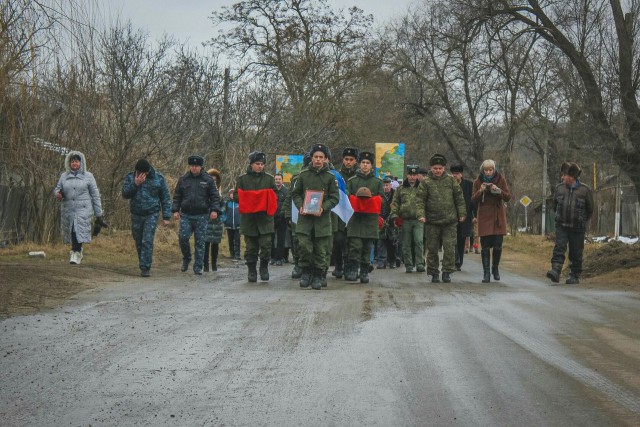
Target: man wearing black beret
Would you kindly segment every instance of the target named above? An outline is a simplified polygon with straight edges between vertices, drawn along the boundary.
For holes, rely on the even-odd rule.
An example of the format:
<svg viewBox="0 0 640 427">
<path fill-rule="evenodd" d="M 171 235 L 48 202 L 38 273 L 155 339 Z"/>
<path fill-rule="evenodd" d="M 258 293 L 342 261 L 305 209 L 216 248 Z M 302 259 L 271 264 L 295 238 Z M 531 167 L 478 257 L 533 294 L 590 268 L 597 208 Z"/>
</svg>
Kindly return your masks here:
<svg viewBox="0 0 640 427">
<path fill-rule="evenodd" d="M 183 258 L 181 271 L 186 272 L 192 259 L 189 240 L 193 233 L 195 240 L 194 247 L 195 255 L 193 270 L 196 275 L 202 274 L 204 260 L 206 227 L 209 219 L 213 220 L 217 218 L 221 211 L 220 198 L 219 192 L 213 177 L 209 175 L 203 170 L 204 164 L 204 158 L 198 155 L 193 155 L 188 158 L 189 172 L 179 178 L 175 188 L 171 210 L 175 219 L 180 221 L 179 232 L 179 242 Z"/>
</svg>

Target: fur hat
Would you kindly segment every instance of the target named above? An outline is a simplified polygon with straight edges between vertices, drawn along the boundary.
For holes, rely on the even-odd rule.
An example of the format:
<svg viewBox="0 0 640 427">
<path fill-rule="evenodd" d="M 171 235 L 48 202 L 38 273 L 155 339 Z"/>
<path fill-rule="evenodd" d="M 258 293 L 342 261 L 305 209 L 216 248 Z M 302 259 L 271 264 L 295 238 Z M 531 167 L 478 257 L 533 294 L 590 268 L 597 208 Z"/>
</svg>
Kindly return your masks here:
<svg viewBox="0 0 640 427">
<path fill-rule="evenodd" d="M 219 189 L 221 182 L 221 173 L 217 169 L 213 168 L 210 169 L 206 172 L 213 177 L 216 183 L 216 185 Z"/>
<path fill-rule="evenodd" d="M 462 165 L 452 165 L 450 168 L 450 172 L 453 173 L 463 173 L 464 169 Z"/>
<path fill-rule="evenodd" d="M 138 160 L 135 166 L 135 171 L 146 173 L 150 171 L 151 167 L 150 163 L 145 159 L 141 159 L 139 160 Z"/>
<path fill-rule="evenodd" d="M 350 156 L 355 158 L 357 159 L 359 155 L 359 151 L 357 148 L 353 147 L 346 147 L 343 149 L 342 156 L 343 157 Z"/>
<path fill-rule="evenodd" d="M 267 159 L 265 153 L 257 151 L 255 151 L 250 153 L 248 159 L 249 159 L 249 163 L 252 164 L 256 162 L 259 162 L 266 163 Z"/>
<path fill-rule="evenodd" d="M 359 153 L 358 162 L 359 163 L 363 161 L 364 160 L 369 160 L 373 165 L 375 162 L 375 155 L 371 152 L 363 151 Z"/>
<path fill-rule="evenodd" d="M 309 152 L 312 157 L 314 153 L 318 151 L 322 152 L 325 156 L 326 157 L 330 159 L 330 152 L 329 148 L 325 145 L 321 144 L 314 144 L 311 148 Z"/>
<path fill-rule="evenodd" d="M 446 166 L 447 162 L 446 158 L 444 155 L 438 154 L 434 154 L 430 159 L 430 166 L 439 165 Z"/>
<path fill-rule="evenodd" d="M 303 156 L 303 167 L 307 167 L 311 162 L 311 155 L 309 152 L 305 152 Z"/>
<path fill-rule="evenodd" d="M 571 163 L 566 161 L 562 163 L 560 171 L 561 171 L 561 174 L 567 174 L 567 172 L 571 164 Z"/>
<path fill-rule="evenodd" d="M 372 196 L 371 190 L 369 188 L 365 187 L 359 187 L 356 193 L 356 197 L 369 198 L 373 197 Z"/>
<path fill-rule="evenodd" d="M 391 178 L 387 176 L 388 177 L 384 177 L 382 181 L 384 182 L 382 183 L 390 183 L 392 182 Z"/>
<path fill-rule="evenodd" d="M 406 170 L 407 175 L 415 175 L 420 173 L 420 169 L 418 165 L 407 165 Z"/>
<path fill-rule="evenodd" d="M 204 166 L 204 158 L 201 156 L 197 155 L 193 155 L 188 157 L 188 163 L 189 165 L 200 166 Z"/>
<path fill-rule="evenodd" d="M 576 179 L 578 179 L 582 171 L 580 167 L 577 163 L 571 162 L 567 168 L 566 173 L 567 175 L 571 176 Z"/>
</svg>

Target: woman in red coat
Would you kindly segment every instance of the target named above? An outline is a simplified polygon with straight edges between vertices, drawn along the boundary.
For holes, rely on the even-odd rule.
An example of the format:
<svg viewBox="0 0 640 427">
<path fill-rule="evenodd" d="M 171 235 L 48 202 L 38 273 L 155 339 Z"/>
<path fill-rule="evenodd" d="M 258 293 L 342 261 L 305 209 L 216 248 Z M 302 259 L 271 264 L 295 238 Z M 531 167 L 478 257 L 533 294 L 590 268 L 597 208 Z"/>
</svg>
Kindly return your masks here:
<svg viewBox="0 0 640 427">
<path fill-rule="evenodd" d="M 507 223 L 505 203 L 509 201 L 511 196 L 506 180 L 496 169 L 494 161 L 489 159 L 483 162 L 480 169 L 480 174 L 473 184 L 471 203 L 477 206 L 477 215 L 478 233 L 481 245 L 481 255 L 484 273 L 482 283 L 490 283 L 490 275 L 493 274 L 495 280 L 500 280 L 498 268 L 502 250 L 503 237 L 507 232 Z M 491 264 L 491 249 L 493 249 L 493 258 Z"/>
</svg>

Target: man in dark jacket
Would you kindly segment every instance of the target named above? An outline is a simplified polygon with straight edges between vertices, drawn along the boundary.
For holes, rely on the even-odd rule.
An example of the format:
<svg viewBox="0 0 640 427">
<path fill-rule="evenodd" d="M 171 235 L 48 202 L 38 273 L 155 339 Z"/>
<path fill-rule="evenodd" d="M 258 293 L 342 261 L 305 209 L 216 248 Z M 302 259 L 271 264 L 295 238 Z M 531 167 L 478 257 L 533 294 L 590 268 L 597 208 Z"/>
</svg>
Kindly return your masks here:
<svg viewBox="0 0 640 427">
<path fill-rule="evenodd" d="M 137 251 L 141 273 L 141 277 L 149 277 L 154 247 L 154 238 L 160 210 L 162 213 L 163 225 L 167 226 L 171 217 L 171 200 L 168 187 L 164 176 L 155 170 L 146 159 L 139 159 L 135 166 L 135 170 L 126 176 L 122 188 L 122 197 L 130 200 L 131 228 Z"/>
<path fill-rule="evenodd" d="M 465 221 L 457 223 L 457 236 L 455 262 L 456 270 L 461 272 L 461 267 L 463 263 L 465 248 L 465 243 L 468 236 L 470 236 L 473 225 L 472 221 L 475 216 L 475 210 L 472 205 L 471 200 L 473 186 L 473 182 L 463 177 L 463 173 L 464 169 L 462 165 L 453 165 L 449 170 L 461 187 L 465 203 L 467 214 Z"/>
<path fill-rule="evenodd" d="M 311 286 L 313 289 L 320 290 L 325 281 L 326 273 L 329 263 L 332 231 L 331 220 L 331 210 L 338 204 L 339 198 L 338 184 L 326 161 L 329 154 L 328 147 L 321 144 L 316 144 L 310 149 L 311 163 L 308 168 L 301 171 L 292 190 L 292 200 L 299 213 L 296 229 L 299 245 L 299 264 L 302 269 L 302 274 L 299 285 L 304 288 Z M 320 196 L 314 200 L 321 200 L 312 212 L 313 195 Z"/>
<path fill-rule="evenodd" d="M 274 216 L 278 206 L 275 181 L 273 175 L 264 172 L 266 161 L 266 153 L 255 151 L 249 154 L 249 165 L 246 173 L 237 178 L 237 197 L 239 202 L 240 220 L 240 231 L 246 241 L 245 258 L 248 269 L 248 282 L 257 282 L 257 263 L 259 257 L 260 261 L 259 273 L 262 281 L 269 281 L 268 267 L 271 254 L 271 243 L 274 230 Z"/>
<path fill-rule="evenodd" d="M 179 178 L 175 188 L 171 210 L 175 219 L 180 221 L 179 232 L 179 242 L 183 258 L 181 272 L 187 271 L 192 257 L 189 240 L 193 233 L 195 239 L 194 247 L 195 255 L 193 270 L 196 275 L 202 275 L 205 246 L 205 235 L 208 219 L 215 220 L 220 213 L 220 196 L 214 179 L 204 171 L 204 157 L 193 155 L 188 158 L 189 172 Z"/>
<path fill-rule="evenodd" d="M 332 213 L 332 222 L 336 222 L 337 228 L 333 235 L 333 242 L 332 255 L 335 265 L 332 275 L 337 278 L 341 278 L 344 273 L 344 262 L 346 257 L 347 249 L 346 224 L 337 214 Z M 346 184 L 350 178 L 354 176 L 357 170 L 357 159 L 360 151 L 354 147 L 345 147 L 342 153 L 342 164 L 339 172 Z"/>
<path fill-rule="evenodd" d="M 274 235 L 272 241 L 272 246 L 271 263 L 280 266 L 283 264 L 284 256 L 284 252 L 285 238 L 288 226 L 285 217 L 283 207 L 288 191 L 287 187 L 283 184 L 283 175 L 280 173 L 275 173 L 274 178 L 276 185 L 275 191 L 277 196 L 277 209 L 274 218 Z"/>
<path fill-rule="evenodd" d="M 225 221 L 224 225 L 227 231 L 227 235 L 228 239 L 230 256 L 235 260 L 241 260 L 240 251 L 240 224 L 239 207 L 238 202 L 234 200 L 234 189 L 229 189 L 229 196 L 224 206 L 225 214 Z"/>
<path fill-rule="evenodd" d="M 582 271 L 582 266 L 586 229 L 593 212 L 594 203 L 591 189 L 580 181 L 581 168 L 575 163 L 564 163 L 561 168 L 562 176 L 562 182 L 556 186 L 554 199 L 552 207 L 555 211 L 556 235 L 556 241 L 551 260 L 552 268 L 545 274 L 554 284 L 559 282 L 566 251 L 568 245 L 569 249 L 570 275 L 565 284 L 578 284 L 580 275 Z"/>
<path fill-rule="evenodd" d="M 381 213 L 380 215 L 383 221 L 383 225 L 380 231 L 380 238 L 377 244 L 377 261 L 379 269 L 389 268 L 396 268 L 396 247 L 398 231 L 391 219 L 391 206 L 395 191 L 392 189 L 392 181 L 390 177 L 383 178 L 383 187 Z"/>
</svg>

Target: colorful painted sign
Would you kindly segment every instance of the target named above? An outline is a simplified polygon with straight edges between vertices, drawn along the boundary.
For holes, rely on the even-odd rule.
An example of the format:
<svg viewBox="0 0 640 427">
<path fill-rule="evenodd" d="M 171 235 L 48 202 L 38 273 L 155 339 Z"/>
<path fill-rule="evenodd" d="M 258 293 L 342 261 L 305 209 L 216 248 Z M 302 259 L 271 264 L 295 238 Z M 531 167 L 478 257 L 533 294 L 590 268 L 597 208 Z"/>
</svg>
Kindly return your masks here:
<svg viewBox="0 0 640 427">
<path fill-rule="evenodd" d="M 303 155 L 297 155 L 276 155 L 276 173 L 281 173 L 283 176 L 283 181 L 286 183 L 290 183 L 293 175 L 299 173 L 301 169 L 303 162 Z"/>
<path fill-rule="evenodd" d="M 375 143 L 375 149 L 376 161 L 375 170 L 376 176 L 383 178 L 386 176 L 395 176 L 400 178 L 404 176 L 404 169 L 405 147 L 405 143 Z"/>
</svg>

